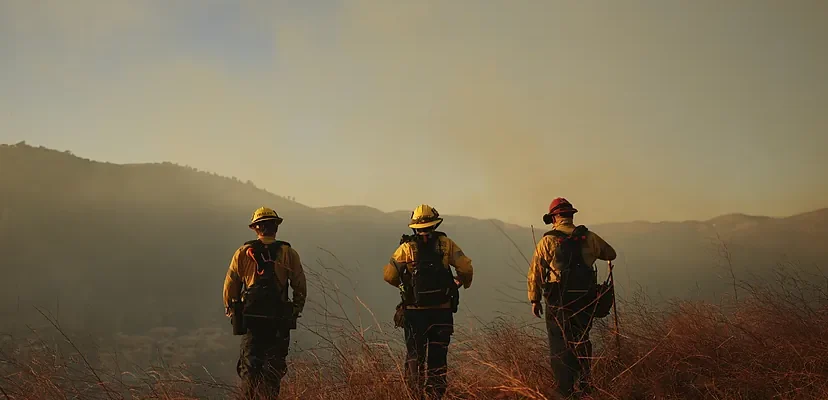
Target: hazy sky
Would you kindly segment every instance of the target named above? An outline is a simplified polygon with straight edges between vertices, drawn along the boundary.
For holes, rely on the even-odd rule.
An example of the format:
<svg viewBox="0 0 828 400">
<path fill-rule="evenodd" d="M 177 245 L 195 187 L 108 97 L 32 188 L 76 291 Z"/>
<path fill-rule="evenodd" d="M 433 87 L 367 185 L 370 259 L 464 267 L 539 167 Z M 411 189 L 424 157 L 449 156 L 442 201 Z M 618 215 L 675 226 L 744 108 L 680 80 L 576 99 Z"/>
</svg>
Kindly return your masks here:
<svg viewBox="0 0 828 400">
<path fill-rule="evenodd" d="M 313 206 L 364 204 L 390 211 L 432 202 L 443 214 L 461 214 L 537 225 L 552 197 L 566 196 L 580 209 L 581 222 L 704 219 L 731 212 L 784 216 L 828 206 L 828 1 L 420 1 L 258 1 L 0 0 L 0 142 L 26 142 L 73 152 L 83 157 L 114 162 L 172 161 L 241 178 Z"/>
</svg>

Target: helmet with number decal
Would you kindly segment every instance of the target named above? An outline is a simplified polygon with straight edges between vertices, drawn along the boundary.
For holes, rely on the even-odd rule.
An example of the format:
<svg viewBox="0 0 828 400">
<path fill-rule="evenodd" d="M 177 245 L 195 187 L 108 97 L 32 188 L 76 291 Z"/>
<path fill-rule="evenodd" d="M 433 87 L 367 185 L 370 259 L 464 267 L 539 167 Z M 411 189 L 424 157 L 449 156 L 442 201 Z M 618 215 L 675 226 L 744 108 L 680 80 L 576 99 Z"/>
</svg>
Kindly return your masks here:
<svg viewBox="0 0 828 400">
<path fill-rule="evenodd" d="M 266 207 L 260 207 L 254 211 L 249 224 L 249 227 L 252 227 L 256 224 L 263 221 L 275 221 L 276 225 L 282 224 L 283 220 L 273 209 Z"/>
</svg>

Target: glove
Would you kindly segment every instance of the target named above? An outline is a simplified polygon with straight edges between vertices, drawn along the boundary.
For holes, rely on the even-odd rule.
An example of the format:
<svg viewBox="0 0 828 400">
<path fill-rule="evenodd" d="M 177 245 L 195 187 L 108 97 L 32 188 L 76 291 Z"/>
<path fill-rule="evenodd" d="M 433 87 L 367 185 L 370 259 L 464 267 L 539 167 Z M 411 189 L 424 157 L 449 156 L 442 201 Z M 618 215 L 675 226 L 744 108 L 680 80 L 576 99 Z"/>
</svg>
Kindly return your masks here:
<svg viewBox="0 0 828 400">
<path fill-rule="evenodd" d="M 541 302 L 533 301 L 532 304 L 532 312 L 535 317 L 540 318 L 543 313 L 543 306 L 539 303 Z"/>
</svg>

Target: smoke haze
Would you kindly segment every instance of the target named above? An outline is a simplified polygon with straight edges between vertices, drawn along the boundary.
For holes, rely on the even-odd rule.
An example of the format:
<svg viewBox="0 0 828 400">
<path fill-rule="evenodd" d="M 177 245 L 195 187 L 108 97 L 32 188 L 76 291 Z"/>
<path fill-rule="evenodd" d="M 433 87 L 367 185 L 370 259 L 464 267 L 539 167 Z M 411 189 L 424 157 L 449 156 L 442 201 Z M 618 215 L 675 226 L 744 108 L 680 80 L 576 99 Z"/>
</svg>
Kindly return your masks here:
<svg viewBox="0 0 828 400">
<path fill-rule="evenodd" d="M 386 211 L 409 210 L 421 202 L 431 203 L 442 212 L 537 225 L 551 198 L 564 195 L 580 209 L 581 222 L 706 219 L 729 212 L 781 216 L 816 209 L 828 204 L 828 162 L 822 153 L 827 148 L 828 56 L 827 3 L 754 1 L 673 3 L 639 1 L 619 3 L 521 2 L 517 3 L 441 2 L 246 2 L 242 5 L 213 1 L 75 2 L 10 0 L 0 6 L 0 143 L 27 142 L 72 151 L 84 157 L 120 163 L 170 160 L 246 180 L 311 206 L 366 204 Z"/>
</svg>

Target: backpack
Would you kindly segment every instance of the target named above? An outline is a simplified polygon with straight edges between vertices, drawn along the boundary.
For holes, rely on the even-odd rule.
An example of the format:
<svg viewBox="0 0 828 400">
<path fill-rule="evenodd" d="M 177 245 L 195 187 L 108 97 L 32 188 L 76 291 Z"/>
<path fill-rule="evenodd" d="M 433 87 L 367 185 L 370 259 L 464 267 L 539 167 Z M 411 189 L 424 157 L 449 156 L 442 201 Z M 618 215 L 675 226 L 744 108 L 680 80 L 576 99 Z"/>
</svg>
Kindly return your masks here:
<svg viewBox="0 0 828 400">
<path fill-rule="evenodd" d="M 400 243 L 416 242 L 413 269 L 403 268 L 400 275 L 403 286 L 403 304 L 422 307 L 429 307 L 451 302 L 453 298 L 453 292 L 456 288 L 452 273 L 443 263 L 443 251 L 439 236 L 447 236 L 441 232 L 435 232 L 432 240 L 426 243 L 417 235 L 403 235 Z"/>
<path fill-rule="evenodd" d="M 265 244 L 258 240 L 253 240 L 245 243 L 248 247 L 246 254 L 256 261 L 256 267 L 253 285 L 243 289 L 241 299 L 243 312 L 244 328 L 253 329 L 273 327 L 286 318 L 292 316 L 292 304 L 288 301 L 286 287 L 279 283 L 275 271 L 276 262 L 281 256 L 281 250 L 283 245 L 291 246 L 288 242 L 276 241 L 270 244 Z"/>
<path fill-rule="evenodd" d="M 579 226 L 569 235 L 560 231 L 554 230 L 545 233 L 544 236 L 553 236 L 556 243 L 554 253 L 554 267 L 559 274 L 558 281 L 546 285 L 544 294 L 549 304 L 574 313 L 584 311 L 591 312 L 595 309 L 599 286 L 597 282 L 597 270 L 592 266 L 587 265 L 583 258 L 582 249 L 587 237 L 588 229 L 583 225 Z"/>
</svg>

